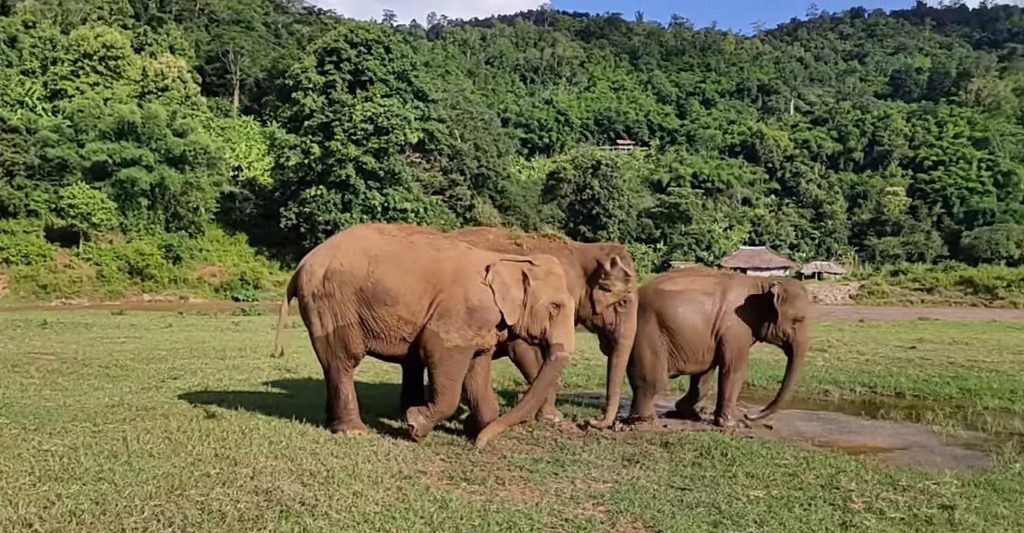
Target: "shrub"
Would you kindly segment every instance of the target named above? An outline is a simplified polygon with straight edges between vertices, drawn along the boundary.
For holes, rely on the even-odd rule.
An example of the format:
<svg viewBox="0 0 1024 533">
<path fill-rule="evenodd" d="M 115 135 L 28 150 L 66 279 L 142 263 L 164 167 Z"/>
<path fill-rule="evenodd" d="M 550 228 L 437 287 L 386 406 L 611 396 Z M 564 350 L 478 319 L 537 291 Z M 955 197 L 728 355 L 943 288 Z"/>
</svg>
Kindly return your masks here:
<svg viewBox="0 0 1024 533">
<path fill-rule="evenodd" d="M 41 234 L 18 234 L 0 233 L 0 264 L 11 266 L 40 266 L 52 262 L 55 256 L 56 247 L 46 241 Z"/>
<path fill-rule="evenodd" d="M 1024 228 L 1016 224 L 995 224 L 995 225 L 979 228 L 965 233 L 960 242 L 961 252 L 965 259 L 973 264 L 993 264 L 1019 266 L 1024 258 Z"/>
</svg>

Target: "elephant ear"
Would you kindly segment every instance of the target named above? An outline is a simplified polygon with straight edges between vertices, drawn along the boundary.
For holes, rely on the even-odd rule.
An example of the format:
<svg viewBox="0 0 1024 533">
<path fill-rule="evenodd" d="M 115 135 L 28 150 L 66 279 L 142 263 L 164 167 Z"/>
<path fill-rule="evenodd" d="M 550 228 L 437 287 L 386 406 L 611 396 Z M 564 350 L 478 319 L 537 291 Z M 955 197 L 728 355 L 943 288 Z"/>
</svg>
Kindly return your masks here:
<svg viewBox="0 0 1024 533">
<path fill-rule="evenodd" d="M 627 266 L 624 263 L 618 255 L 612 255 L 607 261 L 603 260 L 599 260 L 599 283 L 606 288 L 611 289 L 619 285 L 629 285 L 635 277 L 635 272 Z"/>
<path fill-rule="evenodd" d="M 501 260 L 487 267 L 484 283 L 491 288 L 495 302 L 505 322 L 510 326 L 514 326 L 520 322 L 525 312 L 527 297 L 531 282 L 528 266 L 534 264 L 529 260 Z"/>
</svg>

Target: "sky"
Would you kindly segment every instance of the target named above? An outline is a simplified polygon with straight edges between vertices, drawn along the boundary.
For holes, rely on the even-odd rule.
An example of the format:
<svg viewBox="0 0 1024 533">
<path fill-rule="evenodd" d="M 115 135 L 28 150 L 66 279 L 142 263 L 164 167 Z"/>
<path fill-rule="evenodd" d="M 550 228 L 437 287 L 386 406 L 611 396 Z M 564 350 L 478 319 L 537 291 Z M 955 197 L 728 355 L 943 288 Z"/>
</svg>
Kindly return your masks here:
<svg viewBox="0 0 1024 533">
<path fill-rule="evenodd" d="M 721 28 L 749 33 L 755 23 L 773 27 L 794 17 L 803 17 L 812 1 L 822 10 L 839 11 L 859 5 L 868 8 L 898 9 L 912 7 L 914 0 L 552 0 L 554 7 L 559 10 L 597 13 L 618 12 L 631 19 L 636 11 L 642 11 L 647 20 L 667 22 L 673 13 L 686 17 L 698 27 L 708 26 L 714 22 Z M 536 8 L 544 0 L 307 0 L 316 5 L 333 10 L 345 16 L 358 19 L 380 18 L 384 9 L 392 9 L 403 24 L 414 18 L 421 23 L 425 22 L 427 13 L 432 11 L 453 18 L 470 18 L 509 13 Z M 969 0 L 966 4 L 977 5 L 980 0 Z"/>
</svg>

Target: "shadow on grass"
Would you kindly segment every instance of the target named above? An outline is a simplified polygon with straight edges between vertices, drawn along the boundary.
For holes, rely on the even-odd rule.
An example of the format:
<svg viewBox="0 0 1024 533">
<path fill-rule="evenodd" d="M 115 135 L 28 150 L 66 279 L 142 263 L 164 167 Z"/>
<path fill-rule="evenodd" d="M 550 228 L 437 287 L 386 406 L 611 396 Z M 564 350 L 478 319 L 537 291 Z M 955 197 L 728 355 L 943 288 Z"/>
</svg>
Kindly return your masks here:
<svg viewBox="0 0 1024 533">
<path fill-rule="evenodd" d="M 252 412 L 287 420 L 293 420 L 319 427 L 326 427 L 325 406 L 326 392 L 323 380 L 307 378 L 273 380 L 263 383 L 276 391 L 199 391 L 180 394 L 177 398 L 196 406 L 214 406 L 226 409 Z M 374 431 L 396 437 L 407 437 L 407 432 L 404 427 L 404 414 L 399 407 L 400 385 L 392 383 L 372 383 L 356 382 L 356 389 L 363 421 Z"/>
<path fill-rule="evenodd" d="M 326 391 L 323 380 L 310 378 L 293 378 L 268 381 L 263 384 L 276 391 L 197 391 L 180 394 L 176 397 L 195 406 L 214 406 L 225 409 L 251 412 L 287 420 L 293 420 L 319 427 L 326 427 L 325 403 Z M 363 421 L 374 431 L 397 438 L 410 439 L 404 423 L 405 413 L 399 407 L 400 385 L 396 383 L 366 383 L 357 381 L 355 385 Z M 467 413 L 464 404 L 447 423 L 440 423 L 434 431 L 465 437 L 460 425 L 450 423 L 460 419 Z M 518 391 L 497 391 L 505 404 L 514 403 Z"/>
</svg>

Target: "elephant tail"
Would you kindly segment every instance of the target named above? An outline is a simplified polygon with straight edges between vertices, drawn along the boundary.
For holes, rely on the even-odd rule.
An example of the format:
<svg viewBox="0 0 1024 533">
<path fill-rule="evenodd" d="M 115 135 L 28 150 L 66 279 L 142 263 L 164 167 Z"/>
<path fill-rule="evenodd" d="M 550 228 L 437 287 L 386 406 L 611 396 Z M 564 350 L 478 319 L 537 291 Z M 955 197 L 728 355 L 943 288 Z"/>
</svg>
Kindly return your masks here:
<svg viewBox="0 0 1024 533">
<path fill-rule="evenodd" d="M 283 357 L 285 352 L 282 336 L 285 324 L 288 318 L 290 301 L 295 298 L 296 286 L 295 288 L 298 270 L 290 279 L 286 289 L 286 294 L 279 308 L 279 314 L 276 329 L 274 355 L 276 357 Z"/>
</svg>

